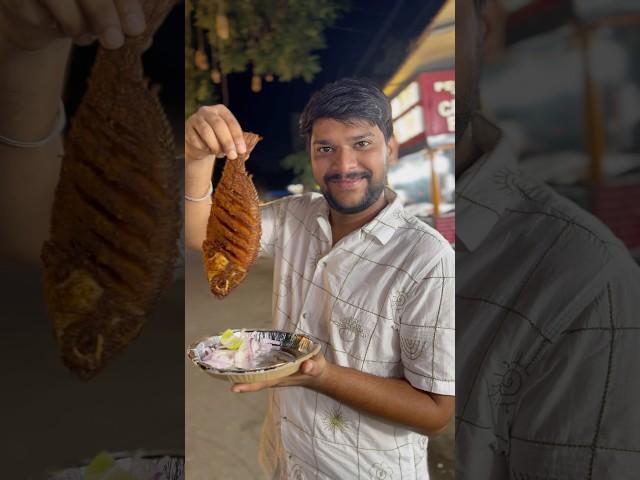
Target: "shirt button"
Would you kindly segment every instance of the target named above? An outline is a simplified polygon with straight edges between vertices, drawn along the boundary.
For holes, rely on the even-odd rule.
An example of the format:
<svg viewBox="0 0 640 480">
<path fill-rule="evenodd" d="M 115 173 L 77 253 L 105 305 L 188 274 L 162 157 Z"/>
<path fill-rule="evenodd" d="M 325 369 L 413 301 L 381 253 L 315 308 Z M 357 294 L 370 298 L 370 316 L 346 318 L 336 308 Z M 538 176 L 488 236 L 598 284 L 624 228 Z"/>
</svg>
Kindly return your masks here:
<svg viewBox="0 0 640 480">
<path fill-rule="evenodd" d="M 305 320 L 308 316 L 308 315 L 305 311 L 302 315 L 302 316 Z"/>
<path fill-rule="evenodd" d="M 321 262 L 323 267 L 327 267 L 327 262 L 325 261 L 323 261 Z"/>
</svg>

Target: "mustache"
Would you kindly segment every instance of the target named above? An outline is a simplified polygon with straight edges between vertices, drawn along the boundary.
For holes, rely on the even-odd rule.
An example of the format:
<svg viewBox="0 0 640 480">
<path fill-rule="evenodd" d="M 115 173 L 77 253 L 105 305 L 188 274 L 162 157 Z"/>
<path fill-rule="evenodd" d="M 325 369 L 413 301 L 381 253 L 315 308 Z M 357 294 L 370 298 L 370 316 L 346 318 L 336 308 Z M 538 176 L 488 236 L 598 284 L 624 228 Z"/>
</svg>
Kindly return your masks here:
<svg viewBox="0 0 640 480">
<path fill-rule="evenodd" d="M 324 182 L 327 183 L 334 181 L 350 180 L 365 179 L 372 179 L 372 172 L 364 170 L 366 171 L 350 172 L 343 174 L 342 173 L 328 174 L 323 177 Z"/>
</svg>

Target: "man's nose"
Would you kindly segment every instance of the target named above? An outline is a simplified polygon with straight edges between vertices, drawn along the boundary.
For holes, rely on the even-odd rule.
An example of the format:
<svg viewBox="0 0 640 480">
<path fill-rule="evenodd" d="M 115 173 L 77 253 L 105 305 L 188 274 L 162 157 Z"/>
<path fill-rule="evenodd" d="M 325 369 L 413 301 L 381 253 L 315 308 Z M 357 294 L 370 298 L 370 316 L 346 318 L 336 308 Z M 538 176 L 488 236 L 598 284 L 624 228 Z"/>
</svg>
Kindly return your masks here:
<svg viewBox="0 0 640 480">
<path fill-rule="evenodd" d="M 335 167 L 337 171 L 343 172 L 347 172 L 354 169 L 357 164 L 357 158 L 356 153 L 352 149 L 346 148 L 340 148 L 337 153 L 335 160 Z"/>
</svg>

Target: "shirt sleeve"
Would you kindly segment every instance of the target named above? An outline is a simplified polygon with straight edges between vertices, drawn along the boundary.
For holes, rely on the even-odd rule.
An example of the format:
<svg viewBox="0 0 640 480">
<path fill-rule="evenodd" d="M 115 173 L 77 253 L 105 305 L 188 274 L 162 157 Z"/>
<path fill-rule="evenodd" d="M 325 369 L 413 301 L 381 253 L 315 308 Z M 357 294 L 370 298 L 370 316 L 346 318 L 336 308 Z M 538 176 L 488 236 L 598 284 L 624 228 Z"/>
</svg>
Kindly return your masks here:
<svg viewBox="0 0 640 480">
<path fill-rule="evenodd" d="M 415 288 L 407 297 L 405 307 L 400 317 L 400 327 L 399 331 L 402 363 L 405 377 L 415 388 L 442 395 L 455 395 L 455 253 L 447 246 L 434 266 L 424 274 Z"/>
</svg>

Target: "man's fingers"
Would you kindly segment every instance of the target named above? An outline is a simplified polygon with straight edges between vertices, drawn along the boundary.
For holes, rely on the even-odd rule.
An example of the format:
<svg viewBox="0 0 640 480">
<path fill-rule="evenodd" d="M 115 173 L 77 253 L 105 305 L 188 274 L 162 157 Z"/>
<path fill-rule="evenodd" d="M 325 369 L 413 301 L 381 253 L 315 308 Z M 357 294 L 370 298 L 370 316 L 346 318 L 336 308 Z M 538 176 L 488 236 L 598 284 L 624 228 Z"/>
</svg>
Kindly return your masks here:
<svg viewBox="0 0 640 480">
<path fill-rule="evenodd" d="M 231 386 L 231 391 L 235 393 L 247 393 L 259 391 L 272 386 L 278 382 L 255 382 L 257 383 L 243 384 L 235 384 Z"/>
<path fill-rule="evenodd" d="M 85 20 L 84 16 L 76 1 L 77 0 L 42 0 L 42 4 L 46 7 L 60 26 L 63 32 L 68 36 L 74 38 L 80 38 L 89 34 L 89 27 Z"/>
<path fill-rule="evenodd" d="M 131 36 L 135 36 L 143 34 L 146 28 L 146 23 L 143 9 L 139 0 L 116 0 L 116 5 L 120 18 L 123 29 L 125 34 Z"/>
<path fill-rule="evenodd" d="M 50 12 L 38 2 L 34 0 L 13 0 L 5 3 L 2 7 L 8 10 L 31 25 L 39 26 L 54 25 L 54 20 L 55 20 Z"/>
<path fill-rule="evenodd" d="M 216 154 L 222 150 L 220 143 L 217 138 L 213 131 L 212 127 L 204 120 L 195 121 L 193 127 L 197 134 L 200 140 L 200 144 L 205 144 L 200 146 L 196 143 L 193 145 L 200 149 L 207 149 Z"/>
<path fill-rule="evenodd" d="M 255 388 L 255 384 L 251 385 L 252 384 L 236 384 L 232 385 L 231 390 L 234 393 L 244 393 L 256 391 L 256 390 L 252 389 Z"/>
<path fill-rule="evenodd" d="M 89 44 L 97 38 L 105 48 L 114 49 L 118 48 L 124 44 L 125 35 L 136 36 L 144 33 L 146 26 L 143 10 L 139 0 L 40 0 L 41 6 L 36 2 L 25 2 L 24 15 L 32 24 L 42 24 L 47 22 L 59 25 L 60 33 L 72 38 L 76 44 L 83 45 Z"/>
<path fill-rule="evenodd" d="M 235 117 L 229 110 L 225 108 L 220 110 L 220 115 L 225 121 L 228 127 L 237 149 L 240 154 L 246 153 L 246 145 L 244 141 L 244 137 L 242 129 L 240 125 Z"/>
<path fill-rule="evenodd" d="M 246 146 L 242 130 L 238 122 L 230 111 L 223 105 L 201 107 L 198 112 L 188 119 L 186 123 L 188 131 L 190 129 L 197 133 L 199 140 L 191 135 L 187 131 L 186 143 L 198 149 L 202 149 L 203 145 L 219 158 L 226 155 L 230 159 L 235 159 L 238 155 L 246 152 Z"/>
<path fill-rule="evenodd" d="M 301 373 L 308 375 L 312 375 L 314 370 L 315 364 L 312 360 L 305 360 L 307 361 L 303 362 L 300 369 Z"/>
<path fill-rule="evenodd" d="M 194 127 L 190 127 L 188 131 L 186 132 L 185 137 L 185 147 L 187 148 L 191 147 L 197 150 L 208 150 L 206 143 L 201 139 Z"/>
<path fill-rule="evenodd" d="M 120 20 L 119 14 L 113 0 L 78 0 L 82 11 L 93 33 L 97 35 L 102 46 L 108 49 L 116 49 L 122 46 L 125 40 Z"/>
<path fill-rule="evenodd" d="M 226 122 L 221 116 L 213 116 L 207 118 L 209 125 L 210 125 L 217 140 L 222 148 L 221 148 L 226 154 L 228 158 L 233 159 L 237 158 L 236 145 Z"/>
</svg>

